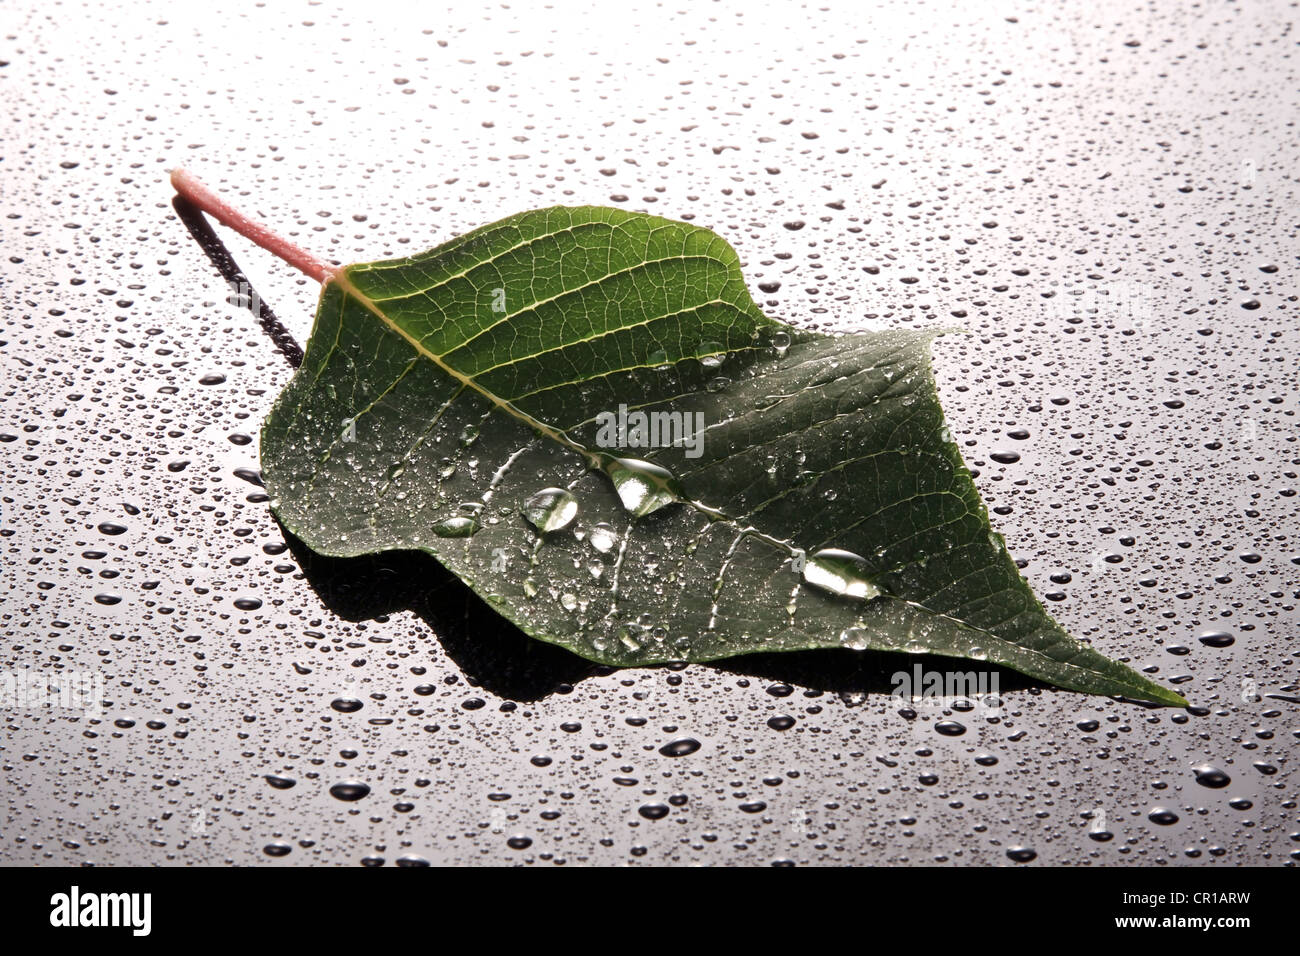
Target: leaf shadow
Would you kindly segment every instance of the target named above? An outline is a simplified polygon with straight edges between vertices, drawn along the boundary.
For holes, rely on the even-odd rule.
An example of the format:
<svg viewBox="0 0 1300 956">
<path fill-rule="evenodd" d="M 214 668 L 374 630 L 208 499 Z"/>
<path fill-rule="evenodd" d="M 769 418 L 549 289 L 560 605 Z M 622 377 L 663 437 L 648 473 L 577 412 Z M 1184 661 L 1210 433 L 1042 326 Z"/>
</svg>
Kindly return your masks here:
<svg viewBox="0 0 1300 956">
<path fill-rule="evenodd" d="M 284 528 L 285 540 L 311 588 L 334 615 L 353 622 L 379 619 L 408 609 L 422 620 L 469 682 L 503 698 L 522 703 L 569 691 L 573 685 L 603 668 L 560 647 L 530 638 L 500 615 L 432 557 L 420 551 L 391 551 L 351 558 L 331 558 L 314 553 Z"/>
<path fill-rule="evenodd" d="M 1002 692 L 1047 687 L 1044 683 L 995 664 L 924 654 L 905 654 L 889 651 L 837 649 L 819 649 L 803 651 L 759 653 L 713 662 L 712 667 L 756 679 L 844 695 L 890 695 L 900 686 L 894 675 L 902 672 L 913 676 L 916 664 L 927 674 L 940 674 L 982 672 L 988 673 L 992 693 L 996 696 Z"/>
<path fill-rule="evenodd" d="M 352 622 L 376 620 L 408 609 L 422 620 L 469 682 L 507 700 L 527 702 L 566 692 L 586 677 L 612 672 L 612 668 L 586 660 L 561 647 L 530 638 L 493 609 L 430 555 L 417 551 L 392 551 L 352 558 L 334 558 L 318 555 L 282 527 L 285 539 L 309 586 L 333 614 Z M 744 655 L 704 665 L 740 676 L 842 695 L 889 695 L 897 686 L 892 676 L 919 663 L 926 671 L 970 670 L 976 663 L 928 655 L 904 655 L 888 652 L 831 649 Z M 1045 685 L 1003 668 L 981 663 L 978 667 L 997 674 L 997 690 L 1004 691 Z"/>
</svg>

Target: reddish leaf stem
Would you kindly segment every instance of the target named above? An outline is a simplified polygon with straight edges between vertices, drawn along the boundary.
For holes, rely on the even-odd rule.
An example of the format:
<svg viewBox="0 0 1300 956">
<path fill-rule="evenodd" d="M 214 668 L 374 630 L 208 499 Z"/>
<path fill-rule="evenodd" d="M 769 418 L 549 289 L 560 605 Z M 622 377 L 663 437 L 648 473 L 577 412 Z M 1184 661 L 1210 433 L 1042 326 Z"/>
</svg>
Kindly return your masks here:
<svg viewBox="0 0 1300 956">
<path fill-rule="evenodd" d="M 181 167 L 171 171 L 171 182 L 177 193 L 223 224 L 231 228 L 313 279 L 323 283 L 333 276 L 338 267 L 322 261 L 231 206 L 209 187 Z"/>
</svg>

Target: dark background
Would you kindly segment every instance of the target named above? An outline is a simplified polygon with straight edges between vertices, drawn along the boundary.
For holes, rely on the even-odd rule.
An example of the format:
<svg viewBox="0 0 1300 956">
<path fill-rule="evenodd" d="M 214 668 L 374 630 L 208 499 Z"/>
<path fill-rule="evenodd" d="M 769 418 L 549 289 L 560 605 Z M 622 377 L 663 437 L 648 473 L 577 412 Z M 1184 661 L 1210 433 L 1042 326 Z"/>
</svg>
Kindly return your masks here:
<svg viewBox="0 0 1300 956">
<path fill-rule="evenodd" d="M 1296 312 L 1298 55 L 1291 4 L 756 4 L 399 6 L 9 3 L 0 8 L 2 271 L 0 429 L 0 667 L 99 672 L 106 683 L 103 718 L 55 709 L 0 709 L 0 859 L 8 863 L 696 863 L 1295 864 L 1300 830 L 1290 759 L 1298 742 Z M 518 210 L 560 203 L 617 205 L 710 225 L 740 250 L 751 289 L 770 314 L 800 326 L 841 329 L 957 324 L 972 333 L 936 344 L 936 374 L 954 435 L 1026 576 L 1070 631 L 1176 687 L 1197 706 L 1187 713 L 1049 690 L 1004 674 L 1000 713 L 904 712 L 886 693 L 905 656 L 800 655 L 676 669 L 602 670 L 517 635 L 430 560 L 414 555 L 328 563 L 290 547 L 254 483 L 259 423 L 292 371 L 224 285 L 172 211 L 166 171 L 181 163 L 317 253 L 346 263 L 411 253 Z M 225 230 L 231 250 L 300 341 L 310 328 L 315 285 Z M 328 791 L 344 780 L 369 785 L 368 797 L 343 803 Z M 1193 768 L 1210 764 L 1231 779 L 1220 789 L 1198 784 Z M 659 749 L 687 737 L 701 746 L 683 757 Z"/>
</svg>

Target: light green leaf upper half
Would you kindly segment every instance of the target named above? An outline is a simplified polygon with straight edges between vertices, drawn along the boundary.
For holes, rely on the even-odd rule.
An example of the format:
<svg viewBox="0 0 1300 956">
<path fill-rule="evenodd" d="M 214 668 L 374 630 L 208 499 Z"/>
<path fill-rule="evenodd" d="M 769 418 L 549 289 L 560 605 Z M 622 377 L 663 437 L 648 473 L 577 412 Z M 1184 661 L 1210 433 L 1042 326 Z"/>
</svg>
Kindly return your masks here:
<svg viewBox="0 0 1300 956">
<path fill-rule="evenodd" d="M 340 557 L 400 548 L 428 551 L 523 631 L 594 660 L 617 665 L 709 660 L 753 652 L 838 647 L 923 652 L 997 663 L 1065 688 L 1183 706 L 1184 699 L 1070 637 L 1043 610 L 995 533 L 956 446 L 949 440 L 929 365 L 930 332 L 898 331 L 829 336 L 798 331 L 763 315 L 747 292 L 735 250 L 710 230 L 640 214 L 596 207 L 554 208 L 515 215 L 412 258 L 348 266 L 325 283 L 303 365 L 276 403 L 262 430 L 262 470 L 279 519 L 314 551 Z M 603 447 L 621 405 L 629 413 L 679 413 L 704 424 L 700 440 L 656 447 Z"/>
</svg>

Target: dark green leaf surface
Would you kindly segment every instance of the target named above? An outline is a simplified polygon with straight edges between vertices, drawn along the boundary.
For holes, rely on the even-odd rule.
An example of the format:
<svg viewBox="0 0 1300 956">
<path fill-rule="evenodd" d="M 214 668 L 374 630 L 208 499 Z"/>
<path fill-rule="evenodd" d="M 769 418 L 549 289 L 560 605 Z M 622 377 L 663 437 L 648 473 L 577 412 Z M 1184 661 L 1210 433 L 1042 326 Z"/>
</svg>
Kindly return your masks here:
<svg viewBox="0 0 1300 956">
<path fill-rule="evenodd" d="M 838 647 L 924 652 L 1001 664 L 1064 688 L 1181 705 L 1184 699 L 1070 637 L 1043 610 L 993 530 L 958 450 L 948 438 L 929 365 L 930 333 L 905 330 L 831 337 L 799 331 L 763 316 L 745 288 L 737 257 L 726 241 L 706 229 L 610 208 L 551 208 L 517 215 L 409 259 L 348 266 L 325 284 L 304 363 L 264 424 L 261 452 L 265 480 L 283 524 L 317 553 L 347 557 L 389 549 L 424 549 L 524 631 L 597 661 L 620 665 L 709 660 L 753 652 Z M 648 448 L 601 445 L 621 405 L 629 412 L 675 412 L 703 422 L 702 441 Z"/>
</svg>

